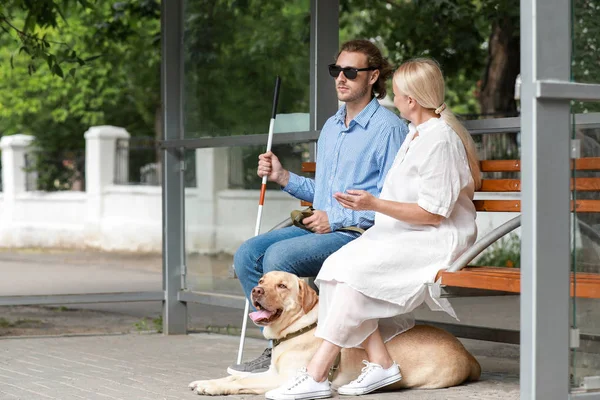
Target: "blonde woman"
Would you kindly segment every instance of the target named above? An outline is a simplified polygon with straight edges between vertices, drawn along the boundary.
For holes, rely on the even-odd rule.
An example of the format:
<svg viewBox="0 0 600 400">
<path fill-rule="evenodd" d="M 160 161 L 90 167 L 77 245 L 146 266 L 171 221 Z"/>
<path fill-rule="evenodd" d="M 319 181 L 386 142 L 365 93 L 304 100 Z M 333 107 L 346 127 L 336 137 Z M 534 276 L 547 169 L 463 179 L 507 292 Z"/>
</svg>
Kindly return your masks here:
<svg viewBox="0 0 600 400">
<path fill-rule="evenodd" d="M 316 280 L 320 288 L 319 321 L 315 335 L 324 340 L 307 367 L 300 370 L 295 378 L 287 384 L 266 394 L 267 399 L 277 400 L 325 398 L 331 396 L 330 383 L 327 379 L 328 371 L 342 348 L 363 347 L 368 356 L 361 374 L 356 380 L 338 388 L 338 394 L 362 395 L 401 380 L 401 366 L 392 361 L 384 343 L 415 325 L 411 312 L 425 301 L 431 309 L 444 311 L 457 318 L 448 300 L 439 298 L 439 287 L 434 281 L 437 272 L 450 264 L 474 242 L 476 237 L 475 210 L 472 200 L 475 191 L 480 185 L 480 172 L 474 144 L 470 135 L 444 103 L 445 84 L 439 65 L 432 59 L 415 59 L 402 64 L 393 76 L 394 103 L 403 118 L 410 121 L 409 132 L 387 175 L 379 199 L 360 189 L 334 194 L 335 199 L 344 207 L 353 210 L 375 210 L 375 225 L 359 238 L 341 248 L 326 260 Z"/>
</svg>

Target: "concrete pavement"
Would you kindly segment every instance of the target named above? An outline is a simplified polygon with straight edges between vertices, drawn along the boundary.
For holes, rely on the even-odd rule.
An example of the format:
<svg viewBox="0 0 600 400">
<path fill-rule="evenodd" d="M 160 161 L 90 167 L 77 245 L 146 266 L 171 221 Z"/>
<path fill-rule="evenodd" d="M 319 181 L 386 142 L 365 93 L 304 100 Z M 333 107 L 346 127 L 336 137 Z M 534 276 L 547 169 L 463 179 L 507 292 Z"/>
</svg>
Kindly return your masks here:
<svg viewBox="0 0 600 400">
<path fill-rule="evenodd" d="M 88 333 L 135 332 L 134 322 L 143 317 L 158 317 L 161 311 L 161 302 L 70 305 L 61 312 L 43 307 L 23 309 L 0 307 L 0 317 L 10 323 L 26 320 L 22 315 L 38 315 L 39 326 L 34 325 L 26 334 L 41 336 L 0 338 L 0 399 L 92 399 L 181 399 L 198 398 L 185 388 L 191 380 L 220 377 L 236 357 L 238 338 L 234 336 L 195 334 L 184 336 L 165 336 L 153 334 L 92 335 Z M 160 255 L 119 254 L 82 251 L 0 251 L 0 295 L 28 295 L 161 290 L 162 262 Z M 481 382 L 439 391 L 411 391 L 367 396 L 366 399 L 384 398 L 431 399 L 518 399 L 518 346 L 465 340 L 464 342 L 482 364 L 484 372 Z M 222 255 L 213 257 L 191 255 L 188 259 L 188 287 L 198 290 L 241 295 L 238 281 L 228 278 L 227 271 L 232 258 Z M 488 326 L 518 327 L 518 297 L 507 297 L 498 302 L 491 299 L 456 299 L 455 306 L 462 320 Z M 198 304 L 188 304 L 189 326 L 193 331 L 234 332 L 241 326 L 241 310 Z M 246 359 L 260 354 L 266 345 L 264 340 L 248 339 Z M 443 314 L 421 309 L 417 317 L 451 321 Z M 43 336 L 49 334 L 76 335 L 80 333 L 87 335 L 71 337 Z M 250 336 L 259 337 L 259 331 L 250 324 Z M 234 398 L 263 398 L 259 396 L 234 396 Z"/>
<path fill-rule="evenodd" d="M 92 399 L 183 399 L 198 398 L 185 388 L 191 380 L 223 377 L 226 367 L 234 361 L 237 350 L 238 337 L 195 333 L 185 336 L 167 336 L 148 334 L 104 335 L 113 332 L 137 332 L 134 323 L 144 317 L 154 318 L 161 314 L 161 302 L 70 305 L 66 308 L 18 308 L 0 307 L 0 317 L 9 322 L 40 319 L 25 334 L 41 336 L 0 338 L 0 399 Z M 28 295 L 161 290 L 162 262 L 160 255 L 119 254 L 82 251 L 0 251 L 0 295 Z M 439 391 L 410 391 L 368 396 L 364 399 L 386 398 L 429 399 L 518 399 L 518 346 L 466 340 L 464 342 L 482 364 L 484 372 L 481 382 Z M 500 299 L 456 299 L 455 305 L 461 319 L 483 325 L 518 328 L 518 296 Z M 232 258 L 224 255 L 212 257 L 192 255 L 188 259 L 189 272 L 188 285 L 191 289 L 241 295 L 238 281 L 228 278 L 227 270 Z M 241 310 L 198 304 L 188 304 L 189 327 L 197 331 L 235 332 L 241 325 Z M 264 340 L 248 339 L 246 359 L 259 355 L 267 344 Z M 451 322 L 445 315 L 421 309 L 417 317 Z M 259 337 L 259 331 L 250 324 L 250 336 Z M 68 334 L 76 337 L 44 336 L 49 334 Z M 263 396 L 233 396 L 239 398 L 255 399 Z M 103 333 L 95 336 L 88 333 Z"/>
<path fill-rule="evenodd" d="M 201 398 L 187 389 L 188 383 L 194 380 L 219 378 L 226 375 L 225 370 L 232 363 L 237 347 L 237 338 L 231 336 L 204 334 L 196 334 L 181 336 L 131 335 L 0 339 L 0 400 L 7 400 L 164 400 L 185 400 Z M 518 361 L 518 347 L 511 345 L 494 345 L 465 339 L 465 344 L 481 363 L 483 372 L 481 381 L 447 389 L 402 391 L 389 393 L 377 393 L 361 397 L 366 400 L 383 399 L 439 400 L 492 399 L 510 400 L 519 398 Z M 254 357 L 264 349 L 265 340 L 249 339 L 246 346 L 248 357 Z M 256 400 L 265 396 L 236 395 L 218 398 Z"/>
</svg>

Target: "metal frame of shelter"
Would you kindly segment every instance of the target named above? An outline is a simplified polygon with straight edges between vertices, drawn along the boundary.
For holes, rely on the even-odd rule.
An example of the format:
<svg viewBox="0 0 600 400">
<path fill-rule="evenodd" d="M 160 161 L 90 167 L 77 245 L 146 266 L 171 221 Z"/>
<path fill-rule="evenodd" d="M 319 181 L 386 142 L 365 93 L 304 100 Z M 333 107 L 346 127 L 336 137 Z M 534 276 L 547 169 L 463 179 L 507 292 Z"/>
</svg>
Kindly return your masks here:
<svg viewBox="0 0 600 400">
<path fill-rule="evenodd" d="M 521 54 L 526 55 L 521 58 L 521 117 L 471 122 L 466 125 L 473 134 L 521 130 L 522 190 L 522 228 L 520 332 L 520 385 L 521 399 L 559 400 L 600 400 L 600 392 L 570 394 L 569 369 L 570 237 L 564 233 L 571 220 L 569 179 L 571 154 L 570 131 L 570 100 L 600 101 L 600 85 L 570 82 L 571 28 L 571 3 L 567 0 L 521 0 Z M 0 296 L 0 305 L 37 304 L 61 304 L 164 300 L 163 322 L 165 334 L 185 334 L 187 330 L 187 301 L 243 308 L 243 300 L 235 296 L 193 292 L 186 289 L 184 190 L 184 152 L 188 149 L 258 145 L 266 144 L 266 135 L 185 139 L 183 125 L 184 61 L 184 0 L 162 0 L 162 51 L 161 86 L 164 139 L 162 143 L 163 161 L 163 292 L 105 293 L 48 296 Z M 310 131 L 276 134 L 273 143 L 316 142 L 321 125 L 338 110 L 334 87 L 326 66 L 339 47 L 339 0 L 311 0 L 310 55 Z M 584 125 L 597 125 L 586 121 L 586 116 L 577 116 Z"/>
<path fill-rule="evenodd" d="M 521 53 L 529 56 L 521 57 L 521 118 L 479 122 L 481 132 L 487 129 L 520 129 L 522 133 L 522 229 L 521 326 L 520 333 L 521 355 L 521 399 L 600 399 L 600 393 L 569 394 L 569 289 L 570 241 L 563 228 L 570 225 L 570 190 L 569 186 L 570 154 L 570 101 L 575 99 L 589 101 L 600 100 L 600 85 L 570 82 L 571 28 L 570 2 L 566 0 L 521 0 Z M 180 166 L 183 149 L 260 144 L 265 142 L 265 135 L 204 139 L 184 139 L 182 123 L 182 100 L 183 70 L 182 61 L 183 15 L 182 0 L 164 2 L 163 36 L 164 40 L 163 89 L 165 125 L 164 157 L 166 164 L 164 170 L 164 254 L 166 301 L 166 333 L 186 333 L 185 301 L 219 301 L 221 305 L 235 301 L 226 297 L 210 300 L 208 294 L 196 294 L 181 290 L 185 267 L 183 203 L 183 175 Z M 338 49 L 339 2 L 311 0 L 310 79 L 310 131 L 276 135 L 276 143 L 309 142 L 317 139 L 319 126 L 338 109 L 332 82 L 327 75 L 326 63 Z"/>
</svg>

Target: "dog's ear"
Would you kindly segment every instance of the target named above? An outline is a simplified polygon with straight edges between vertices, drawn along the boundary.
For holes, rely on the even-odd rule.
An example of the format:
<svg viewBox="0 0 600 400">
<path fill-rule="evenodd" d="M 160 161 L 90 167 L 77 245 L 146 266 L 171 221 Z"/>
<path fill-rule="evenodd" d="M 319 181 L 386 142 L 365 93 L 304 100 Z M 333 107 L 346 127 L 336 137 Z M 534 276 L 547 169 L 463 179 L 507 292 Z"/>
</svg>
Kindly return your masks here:
<svg viewBox="0 0 600 400">
<path fill-rule="evenodd" d="M 299 297 L 300 303 L 305 314 L 312 310 L 318 302 L 318 295 L 306 282 L 299 278 Z"/>
</svg>

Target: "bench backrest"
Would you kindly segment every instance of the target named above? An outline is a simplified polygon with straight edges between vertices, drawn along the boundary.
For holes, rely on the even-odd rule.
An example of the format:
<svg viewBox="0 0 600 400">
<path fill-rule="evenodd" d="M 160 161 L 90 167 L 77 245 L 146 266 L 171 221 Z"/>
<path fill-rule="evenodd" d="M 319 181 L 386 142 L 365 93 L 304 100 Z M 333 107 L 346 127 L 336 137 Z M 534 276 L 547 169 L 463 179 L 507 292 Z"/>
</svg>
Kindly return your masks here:
<svg viewBox="0 0 600 400">
<path fill-rule="evenodd" d="M 506 179 L 484 178 L 479 193 L 519 193 L 521 190 L 521 179 Z M 473 200 L 477 211 L 484 212 L 520 212 L 521 208 L 521 204 L 520 200 L 486 200 Z M 484 160 L 480 162 L 481 170 L 484 176 L 490 173 L 520 173 L 521 169 L 521 165 L 520 160 Z M 571 180 L 571 189 L 575 188 L 579 192 L 600 192 L 600 177 L 577 177 Z M 578 158 L 572 164 L 576 171 L 600 171 L 600 157 Z M 577 199 L 574 203 L 576 212 L 600 212 L 600 200 L 582 199 Z M 304 162 L 302 165 L 302 172 L 309 173 L 314 173 L 316 170 L 316 162 Z"/>
</svg>

